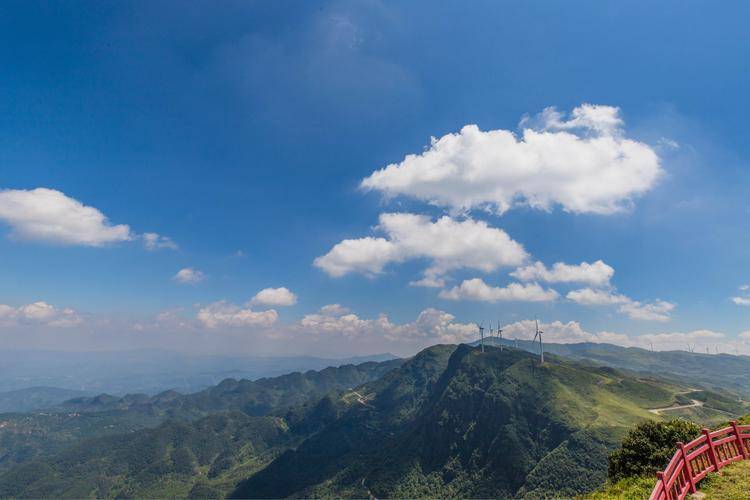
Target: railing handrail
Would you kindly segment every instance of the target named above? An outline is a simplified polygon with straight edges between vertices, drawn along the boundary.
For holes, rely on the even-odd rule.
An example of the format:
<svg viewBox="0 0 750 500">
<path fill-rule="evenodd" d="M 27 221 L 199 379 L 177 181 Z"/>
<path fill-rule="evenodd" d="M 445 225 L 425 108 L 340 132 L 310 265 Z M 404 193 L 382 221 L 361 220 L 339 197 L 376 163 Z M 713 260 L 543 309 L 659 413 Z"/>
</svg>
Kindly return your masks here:
<svg viewBox="0 0 750 500">
<path fill-rule="evenodd" d="M 657 473 L 657 481 L 649 500 L 683 500 L 688 494 L 696 492 L 696 484 L 710 472 L 715 472 L 732 462 L 750 458 L 750 425 L 738 425 L 736 421 L 732 421 L 729 427 L 713 431 L 703 428 L 701 436 L 686 444 L 677 443 L 677 450 L 664 470 Z"/>
</svg>

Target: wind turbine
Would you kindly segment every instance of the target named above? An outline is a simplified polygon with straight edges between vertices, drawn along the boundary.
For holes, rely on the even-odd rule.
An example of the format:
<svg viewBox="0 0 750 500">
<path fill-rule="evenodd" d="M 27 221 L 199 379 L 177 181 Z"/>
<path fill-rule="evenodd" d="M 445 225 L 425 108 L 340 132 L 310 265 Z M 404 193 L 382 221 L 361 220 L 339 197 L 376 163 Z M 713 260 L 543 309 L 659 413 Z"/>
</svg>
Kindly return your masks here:
<svg viewBox="0 0 750 500">
<path fill-rule="evenodd" d="M 484 352 L 484 321 L 483 321 L 478 325 L 477 325 L 479 328 L 479 338 L 481 339 L 480 341 L 482 344 L 482 352 Z"/>
<path fill-rule="evenodd" d="M 542 335 L 544 332 L 540 330 L 538 324 L 538 320 L 535 320 L 535 327 L 536 331 L 534 339 L 535 341 L 537 337 L 539 338 L 540 354 L 540 364 L 544 364 L 544 360 L 543 341 Z"/>
<path fill-rule="evenodd" d="M 498 320 L 497 336 L 499 340 L 500 348 L 501 352 L 503 349 L 503 339 L 502 334 L 503 330 L 500 327 L 500 320 Z"/>
</svg>

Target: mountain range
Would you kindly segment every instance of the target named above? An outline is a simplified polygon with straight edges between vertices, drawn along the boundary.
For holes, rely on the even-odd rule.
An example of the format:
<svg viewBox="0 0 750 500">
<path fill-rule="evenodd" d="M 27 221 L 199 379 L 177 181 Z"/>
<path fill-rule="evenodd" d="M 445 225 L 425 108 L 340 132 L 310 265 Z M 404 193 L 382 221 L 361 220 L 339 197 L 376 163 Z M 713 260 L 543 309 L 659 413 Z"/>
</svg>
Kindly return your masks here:
<svg viewBox="0 0 750 500">
<path fill-rule="evenodd" d="M 534 353 L 512 348 L 439 345 L 426 349 L 410 359 L 363 363 L 251 381 L 229 379 L 198 393 L 183 395 L 171 390 L 154 396 L 143 395 L 80 397 L 67 401 L 51 411 L 0 416 L 0 497 L 213 497 L 364 496 L 391 497 L 455 496 L 468 497 L 538 497 L 553 493 L 569 495 L 592 490 L 606 479 L 606 457 L 629 428 L 641 420 L 668 418 L 658 408 L 702 419 L 722 419 L 748 411 L 739 396 L 716 392 L 671 378 L 550 354 L 542 366 Z M 686 398 L 702 398 L 700 406 L 671 410 Z"/>
</svg>

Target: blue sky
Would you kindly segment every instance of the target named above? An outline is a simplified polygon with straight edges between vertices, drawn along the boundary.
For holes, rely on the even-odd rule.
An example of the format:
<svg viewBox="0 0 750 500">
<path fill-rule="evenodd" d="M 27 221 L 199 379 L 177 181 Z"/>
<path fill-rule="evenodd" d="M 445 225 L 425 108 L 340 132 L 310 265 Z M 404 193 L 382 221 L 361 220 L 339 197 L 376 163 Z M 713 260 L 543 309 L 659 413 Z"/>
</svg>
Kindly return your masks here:
<svg viewBox="0 0 750 500">
<path fill-rule="evenodd" d="M 553 338 L 561 341 L 597 340 L 644 346 L 750 351 L 750 130 L 747 127 L 750 42 L 744 24 L 749 8 L 744 2 L 6 2 L 0 7 L 0 340 L 7 348 L 127 349 L 147 346 L 199 350 L 352 355 L 387 350 L 406 354 L 432 342 L 467 340 L 473 321 L 502 321 L 510 335 L 526 338 L 527 320 L 539 317 Z M 444 152 L 407 166 L 406 155 L 429 155 L 432 137 L 459 134 L 466 125 L 478 125 L 477 139 L 502 130 L 518 143 L 492 143 L 483 148 L 460 135 L 455 156 Z M 524 140 L 524 128 L 555 141 L 570 139 L 584 149 L 542 149 L 549 158 L 539 161 L 560 175 L 540 174 L 527 163 L 541 154 Z M 598 269 L 560 268 L 556 275 L 515 271 L 539 262 L 551 273 L 556 263 L 574 266 L 602 261 Z M 403 171 L 362 190 L 361 182 L 392 163 Z M 428 182 L 429 175 L 456 164 L 459 174 Z M 431 269 L 435 288 L 410 285 Z M 344 239 L 358 241 L 350 252 L 333 251 Z M 504 155 L 533 150 L 517 163 Z M 383 214 L 411 214 L 412 219 L 381 218 Z M 522 247 L 521 254 L 503 254 L 513 243 Z M 610 160 L 586 160 L 596 150 Z M 567 295 L 582 288 L 600 293 Z"/>
</svg>

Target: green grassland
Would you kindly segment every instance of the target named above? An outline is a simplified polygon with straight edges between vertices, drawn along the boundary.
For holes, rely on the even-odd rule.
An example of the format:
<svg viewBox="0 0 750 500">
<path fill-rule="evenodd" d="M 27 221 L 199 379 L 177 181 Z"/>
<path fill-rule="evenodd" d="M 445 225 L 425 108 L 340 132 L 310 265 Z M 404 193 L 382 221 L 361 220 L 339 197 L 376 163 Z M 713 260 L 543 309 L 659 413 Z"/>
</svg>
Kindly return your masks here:
<svg viewBox="0 0 750 500">
<path fill-rule="evenodd" d="M 700 485 L 700 490 L 705 496 L 705 500 L 718 500 L 722 499 L 745 500 L 750 499 L 750 460 L 733 464 L 721 470 L 721 474 L 710 474 L 708 478 Z"/>
</svg>

